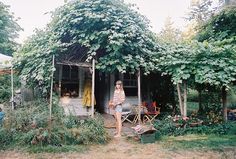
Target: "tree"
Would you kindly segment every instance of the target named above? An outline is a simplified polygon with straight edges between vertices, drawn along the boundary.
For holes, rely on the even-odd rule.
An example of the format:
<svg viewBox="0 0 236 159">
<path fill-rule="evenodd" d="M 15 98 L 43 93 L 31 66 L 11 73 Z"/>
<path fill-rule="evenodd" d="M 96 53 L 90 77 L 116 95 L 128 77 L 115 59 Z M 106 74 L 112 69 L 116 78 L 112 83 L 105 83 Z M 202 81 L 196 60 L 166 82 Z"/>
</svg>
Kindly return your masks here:
<svg viewBox="0 0 236 159">
<path fill-rule="evenodd" d="M 223 114 L 224 120 L 227 120 L 227 115 L 226 98 L 227 94 L 226 89 L 229 88 L 231 83 L 235 81 L 236 81 L 236 48 L 231 45 L 224 44 L 223 46 L 221 42 L 210 43 L 204 42 L 206 43 L 198 43 L 198 54 L 196 57 L 196 64 L 197 68 L 195 72 L 195 81 L 198 83 L 202 84 L 206 83 L 213 86 L 219 86 L 222 90 L 222 94 Z"/>
<path fill-rule="evenodd" d="M 17 44 L 16 43 L 14 40 L 17 36 L 18 38 L 18 31 L 22 30 L 20 26 L 18 25 L 16 21 L 17 21 L 14 17 L 12 13 L 10 13 L 9 8 L 9 6 L 4 5 L 1 1 L 0 4 L 0 53 L 2 53 L 6 55 L 12 55 L 12 54 L 16 49 Z"/>
<path fill-rule="evenodd" d="M 158 36 L 161 41 L 165 42 L 174 43 L 178 41 L 178 43 L 181 39 L 181 31 L 177 29 L 173 26 L 174 23 L 172 22 L 171 17 L 167 17 L 165 21 L 164 26 L 159 35 L 160 36 Z"/>
<path fill-rule="evenodd" d="M 214 9 L 212 7 L 212 2 L 214 1 L 210 0 L 192 0 L 192 3 L 190 9 L 190 13 L 189 11 L 187 19 L 191 21 L 192 20 L 196 21 L 198 25 L 199 26 L 200 26 L 205 22 L 213 15 L 214 11 Z"/>
<path fill-rule="evenodd" d="M 133 6 L 125 4 L 122 0 L 77 0 L 75 1 L 71 1 L 56 10 L 52 15 L 53 19 L 45 31 L 37 32 L 22 48 L 19 52 L 19 59 L 17 63 L 24 78 L 38 84 L 39 83 L 47 89 L 48 83 L 48 77 L 47 76 L 52 69 L 49 63 L 50 55 L 55 54 L 58 59 L 60 56 L 73 54 L 75 56 L 80 56 L 89 61 L 93 58 L 97 59 L 97 69 L 108 72 L 112 72 L 116 70 L 120 72 L 124 72 L 128 71 L 133 72 L 141 68 L 144 73 L 148 73 L 155 67 L 150 59 L 152 52 L 158 52 L 159 48 L 152 33 L 149 29 L 149 22 L 146 18 L 135 11 L 131 7 Z"/>
<path fill-rule="evenodd" d="M 124 72 L 127 70 L 134 72 L 140 67 L 147 68 L 148 66 L 145 61 L 147 54 L 158 50 L 154 37 L 149 30 L 149 21 L 143 16 L 131 9 L 131 6 L 127 5 L 121 0 L 90 0 L 88 1 L 77 1 L 69 3 L 65 6 L 54 13 L 54 19 L 51 26 L 56 36 L 55 40 L 63 44 L 66 44 L 66 47 L 77 47 L 79 46 L 87 49 L 87 59 L 88 61 L 95 56 L 99 62 L 97 66 L 100 70 L 112 72 L 117 69 L 120 72 Z"/>
<path fill-rule="evenodd" d="M 235 60 L 236 52 L 235 54 L 236 34 L 236 8 L 233 6 L 230 6 L 223 8 L 218 14 L 213 17 L 205 24 L 203 26 L 200 30 L 196 38 L 200 41 L 207 41 L 211 43 L 216 46 L 215 51 L 216 49 L 218 54 L 219 52 L 220 60 L 224 60 L 226 58 L 222 58 L 226 55 L 230 56 L 228 55 L 233 54 L 229 57 L 228 61 L 223 62 L 226 67 L 227 64 L 229 68 L 234 68 L 234 66 L 231 60 Z M 227 74 L 222 77 L 228 77 L 223 79 L 222 79 L 221 83 L 222 91 L 222 95 L 223 111 L 224 119 L 227 120 L 227 114 L 226 99 L 227 95 L 226 88 L 230 86 L 228 84 L 229 82 L 233 82 L 235 81 L 235 77 L 236 75 L 234 73 L 225 71 L 220 71 L 225 73 Z M 214 61 L 218 61 L 219 59 L 215 59 Z M 213 58 L 216 53 L 212 52 L 214 53 Z"/>
<path fill-rule="evenodd" d="M 230 6 L 223 9 L 223 10 L 213 17 L 200 29 L 198 34 L 197 36 L 197 40 L 200 41 L 208 40 L 209 41 L 215 41 L 219 40 L 220 41 L 226 39 L 231 39 L 232 43 L 235 43 L 236 29 L 236 7 L 232 6 Z"/>
<path fill-rule="evenodd" d="M 194 75 L 195 66 L 194 61 L 194 54 L 197 52 L 193 49 L 191 44 L 186 44 L 181 43 L 177 44 L 169 44 L 163 48 L 165 48 L 160 53 L 156 54 L 156 56 L 152 58 L 157 60 L 155 66 L 158 71 L 163 72 L 163 75 L 167 74 L 171 76 L 172 82 L 176 85 L 177 89 L 179 102 L 180 110 L 182 116 L 187 116 L 187 81 L 191 79 Z"/>
<path fill-rule="evenodd" d="M 182 37 L 183 41 L 187 41 L 186 42 L 190 41 L 194 39 L 197 33 L 197 29 L 196 29 L 198 25 L 197 22 L 191 21 L 193 22 L 188 23 L 185 28 L 182 32 Z"/>
<path fill-rule="evenodd" d="M 189 13 L 188 13 L 186 18 L 189 22 L 185 30 L 182 34 L 183 38 L 183 40 L 188 41 L 194 39 L 197 33 L 203 24 L 207 22 L 208 19 L 210 19 L 214 13 L 216 9 L 212 7 L 212 0 L 192 0 L 191 2 L 190 9 Z"/>
</svg>

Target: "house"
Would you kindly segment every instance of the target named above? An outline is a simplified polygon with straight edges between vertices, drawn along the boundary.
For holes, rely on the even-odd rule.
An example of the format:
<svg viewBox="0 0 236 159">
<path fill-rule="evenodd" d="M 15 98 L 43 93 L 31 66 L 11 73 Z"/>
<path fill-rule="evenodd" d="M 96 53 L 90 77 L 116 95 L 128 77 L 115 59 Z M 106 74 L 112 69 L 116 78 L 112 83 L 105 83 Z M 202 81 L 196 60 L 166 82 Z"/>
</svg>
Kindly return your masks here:
<svg viewBox="0 0 236 159">
<path fill-rule="evenodd" d="M 58 94 L 60 98 L 60 102 L 64 109 L 66 114 L 70 114 L 71 113 L 76 115 L 81 116 L 91 115 L 92 111 L 91 107 L 91 103 L 86 106 L 83 102 L 85 96 L 86 90 L 86 83 L 90 83 L 91 87 L 92 71 L 92 67 L 91 63 L 84 62 L 78 59 L 80 58 L 71 58 L 66 57 L 56 61 L 56 69 L 54 77 L 54 91 Z M 112 73 L 106 73 L 96 70 L 95 73 L 95 102 L 96 100 L 95 109 L 97 112 L 104 113 L 112 114 L 113 113 L 108 107 L 108 103 L 111 98 L 112 100 L 114 90 L 115 82 L 118 80 L 122 80 L 126 97 L 126 103 L 133 105 L 138 105 L 138 82 L 136 74 L 125 73 L 123 74 L 118 72 Z M 167 94 L 164 94 L 163 89 L 169 88 L 167 85 L 169 84 L 170 80 L 157 74 L 152 74 L 148 76 L 141 75 L 141 99 L 148 101 L 152 101 L 152 98 L 157 98 L 159 99 L 164 98 L 168 101 L 170 101 L 171 95 L 167 89 Z M 89 96 L 91 99 L 91 90 Z M 158 96 L 153 95 L 156 93 Z M 168 82 L 164 82 L 164 80 Z"/>
<path fill-rule="evenodd" d="M 90 115 L 92 110 L 91 109 L 91 103 L 86 106 L 83 102 L 84 98 L 86 98 L 86 85 L 91 82 L 91 67 L 92 67 L 90 63 L 83 62 L 79 62 L 64 60 L 56 61 L 56 66 L 55 64 L 56 69 L 54 77 L 54 91 L 59 95 L 61 104 L 64 108 L 66 114 L 71 113 L 80 116 L 86 115 Z M 136 75 L 127 73 L 126 74 L 116 73 L 111 74 L 102 72 L 95 70 L 95 98 L 96 104 L 95 108 L 98 112 L 111 114 L 111 112 L 108 107 L 108 103 L 111 98 L 112 100 L 114 90 L 114 86 L 115 82 L 119 79 L 123 81 L 125 93 L 126 93 L 126 103 L 133 105 L 138 105 L 138 92 L 137 79 Z"/>
</svg>

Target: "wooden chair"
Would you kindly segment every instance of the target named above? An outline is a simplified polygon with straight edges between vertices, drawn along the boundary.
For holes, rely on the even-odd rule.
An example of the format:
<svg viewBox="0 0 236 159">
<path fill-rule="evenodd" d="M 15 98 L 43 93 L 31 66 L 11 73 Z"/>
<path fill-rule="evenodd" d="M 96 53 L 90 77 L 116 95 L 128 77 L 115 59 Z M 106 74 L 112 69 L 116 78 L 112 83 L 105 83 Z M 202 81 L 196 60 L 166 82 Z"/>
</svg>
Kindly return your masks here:
<svg viewBox="0 0 236 159">
<path fill-rule="evenodd" d="M 129 119 L 129 115 L 130 116 L 132 112 L 131 105 L 129 103 L 125 103 L 124 105 L 123 103 L 121 116 L 122 120 L 121 118 L 123 124 L 124 121 L 127 121 L 131 123 L 134 123 Z"/>
<path fill-rule="evenodd" d="M 149 104 L 145 103 L 143 103 L 144 108 L 144 112 L 145 114 L 143 118 L 143 122 L 147 122 L 147 121 L 151 123 L 152 123 L 152 122 L 160 113 L 160 107 L 157 107 L 157 103 L 155 102 L 153 102 Z"/>
</svg>

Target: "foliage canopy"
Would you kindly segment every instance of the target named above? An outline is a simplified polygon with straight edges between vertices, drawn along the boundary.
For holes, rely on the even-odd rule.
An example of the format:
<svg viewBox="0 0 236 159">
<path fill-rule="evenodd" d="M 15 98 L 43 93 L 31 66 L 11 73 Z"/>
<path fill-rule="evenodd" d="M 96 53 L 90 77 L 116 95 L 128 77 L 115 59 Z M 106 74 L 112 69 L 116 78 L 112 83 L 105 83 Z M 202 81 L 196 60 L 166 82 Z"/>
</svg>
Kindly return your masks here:
<svg viewBox="0 0 236 159">
<path fill-rule="evenodd" d="M 225 8 L 216 15 L 213 17 L 203 26 L 198 34 L 197 39 L 200 41 L 209 40 L 213 41 L 212 40 L 216 41 L 219 40 L 230 39 L 234 37 L 234 42 L 235 44 L 236 28 L 236 7 L 234 6 L 229 6 Z"/>
<path fill-rule="evenodd" d="M 158 52 L 159 48 L 151 31 L 149 31 L 149 21 L 132 8 L 134 6 L 125 4 L 122 0 L 90 0 L 86 1 L 81 0 L 71 1 L 56 10 L 52 15 L 53 18 L 46 30 L 37 32 L 22 48 L 17 55 L 19 60 L 15 61 L 25 79 L 33 81 L 38 83 L 40 81 L 44 84 L 48 83 L 50 68 L 50 55 L 55 54 L 57 59 L 58 58 L 65 54 L 71 54 L 76 55 L 80 54 L 81 59 L 89 61 L 94 57 L 98 60 L 97 68 L 103 71 L 110 72 L 117 70 L 120 72 L 125 72 L 127 71 L 134 72 L 140 68 L 143 68 L 144 72 L 148 73 L 154 66 L 151 61 L 150 56 L 154 52 Z"/>
<path fill-rule="evenodd" d="M 22 30 L 20 26 L 19 26 L 14 18 L 13 14 L 9 11 L 9 6 L 6 5 L 1 2 L 0 3 L 0 52 L 6 55 L 12 55 L 12 54 L 16 49 L 16 43 L 14 40 L 18 35 L 18 31 Z"/>
</svg>

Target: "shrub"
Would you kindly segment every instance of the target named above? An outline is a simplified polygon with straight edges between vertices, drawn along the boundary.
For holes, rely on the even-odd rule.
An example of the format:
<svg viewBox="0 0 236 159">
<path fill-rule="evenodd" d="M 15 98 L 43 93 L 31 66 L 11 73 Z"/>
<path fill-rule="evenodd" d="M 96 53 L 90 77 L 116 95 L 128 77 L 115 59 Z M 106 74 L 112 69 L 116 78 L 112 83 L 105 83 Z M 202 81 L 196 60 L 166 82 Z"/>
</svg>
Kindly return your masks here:
<svg viewBox="0 0 236 159">
<path fill-rule="evenodd" d="M 163 118 L 163 120 L 155 122 L 154 125 L 155 128 L 159 131 L 161 135 L 173 135 L 173 132 L 175 132 L 176 127 L 171 117 L 169 116 L 170 117 Z"/>
<path fill-rule="evenodd" d="M 106 143 L 108 139 L 107 133 L 104 127 L 104 122 L 102 117 L 97 113 L 94 118 L 79 119 L 79 118 L 71 115 L 69 116 L 64 116 L 63 110 L 54 99 L 53 103 L 52 116 L 52 121 L 48 120 L 49 115 L 48 104 L 46 101 L 36 101 L 29 103 L 26 105 L 13 111 L 11 110 L 6 111 L 6 116 L 4 126 L 0 132 L 0 145 L 11 145 L 28 146 L 32 145 L 41 146 L 45 146 L 49 145 L 54 146 L 70 145 L 81 144 L 102 143 Z"/>
<path fill-rule="evenodd" d="M 10 131 L 4 128 L 0 128 L 0 146 L 1 144 L 0 149 L 4 149 L 4 148 L 12 143 L 13 139 L 13 135 L 11 134 L 14 134 Z"/>
<path fill-rule="evenodd" d="M 11 95 L 11 76 L 8 74 L 4 75 L 1 75 L 0 78 L 0 103 L 2 103 L 10 101 Z M 14 76 L 14 88 L 19 88 L 20 84 L 19 80 L 17 76 Z"/>
<path fill-rule="evenodd" d="M 198 102 L 198 91 L 193 89 L 190 89 L 189 87 L 188 91 L 188 95 L 187 98 L 188 96 L 188 101 L 191 102 Z"/>
<path fill-rule="evenodd" d="M 80 133 L 79 140 L 82 144 L 97 143 L 106 143 L 108 139 L 108 135 L 105 129 L 104 128 L 104 122 L 99 114 L 97 114 L 95 118 L 88 118 L 88 119 L 83 122 L 85 123 L 80 122 L 80 123 L 79 127 L 81 131 Z"/>
<path fill-rule="evenodd" d="M 214 134 L 223 135 L 232 134 L 236 134 L 236 123 L 232 122 L 222 123 L 214 123 L 210 125 L 200 125 L 193 127 L 190 125 L 191 121 L 191 118 L 188 122 L 184 123 L 187 125 L 183 126 L 178 126 L 176 125 L 177 123 L 173 121 L 171 117 L 167 117 L 166 119 L 154 123 L 155 128 L 158 130 L 161 135 L 174 136 L 184 135 L 189 134 Z"/>
<path fill-rule="evenodd" d="M 0 103 L 5 102 L 10 100 L 11 92 L 11 83 L 10 76 L 8 75 L 1 75 L 0 78 Z"/>
</svg>

